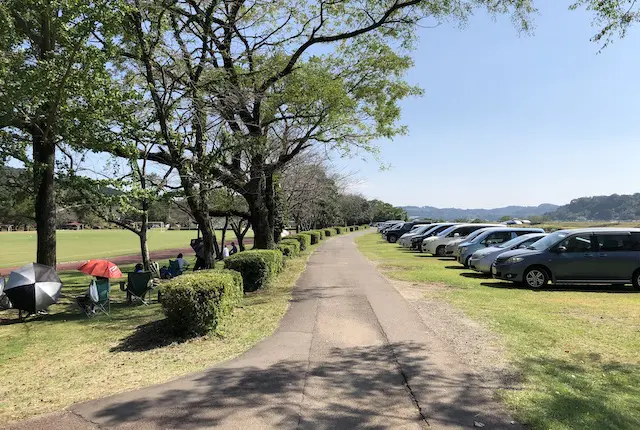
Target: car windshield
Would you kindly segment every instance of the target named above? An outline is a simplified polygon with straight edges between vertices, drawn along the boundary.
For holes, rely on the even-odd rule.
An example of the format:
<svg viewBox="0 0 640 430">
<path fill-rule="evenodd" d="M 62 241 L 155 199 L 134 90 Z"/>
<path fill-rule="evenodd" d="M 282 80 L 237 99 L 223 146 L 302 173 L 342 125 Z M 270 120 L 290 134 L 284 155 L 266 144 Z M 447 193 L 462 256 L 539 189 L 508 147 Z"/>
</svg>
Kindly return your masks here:
<svg viewBox="0 0 640 430">
<path fill-rule="evenodd" d="M 498 248 L 508 248 L 519 245 L 520 244 L 527 241 L 528 240 L 530 240 L 530 238 L 524 236 L 520 236 L 503 243 L 496 246 Z"/>
<path fill-rule="evenodd" d="M 480 229 L 473 232 L 468 235 L 465 240 L 467 242 L 471 242 L 473 241 L 481 235 L 491 229 L 492 229 L 492 227 L 488 227 L 486 228 Z"/>
<path fill-rule="evenodd" d="M 439 232 L 436 236 L 445 236 L 447 235 L 459 227 L 458 225 L 454 225 L 454 226 L 449 227 Z"/>
<path fill-rule="evenodd" d="M 431 226 L 427 225 L 421 225 L 414 227 L 414 229 L 410 232 L 412 233 L 419 234 L 423 233 L 432 228 Z"/>
<path fill-rule="evenodd" d="M 534 243 L 527 247 L 527 249 L 536 250 L 544 250 L 564 239 L 570 233 L 566 231 L 557 231 L 557 232 L 550 234 L 542 239 Z"/>
</svg>

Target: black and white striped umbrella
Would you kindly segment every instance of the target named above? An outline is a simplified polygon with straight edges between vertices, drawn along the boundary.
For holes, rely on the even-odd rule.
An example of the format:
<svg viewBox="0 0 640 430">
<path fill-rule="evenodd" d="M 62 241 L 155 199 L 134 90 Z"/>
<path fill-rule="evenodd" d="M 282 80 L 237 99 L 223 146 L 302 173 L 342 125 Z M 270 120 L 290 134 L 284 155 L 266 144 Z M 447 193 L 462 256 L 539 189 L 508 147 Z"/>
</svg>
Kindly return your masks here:
<svg viewBox="0 0 640 430">
<path fill-rule="evenodd" d="M 56 303 L 62 287 L 62 283 L 55 270 L 48 266 L 36 263 L 32 263 L 22 267 L 11 273 L 5 286 L 4 291 L 11 303 L 13 308 L 26 311 L 32 313 L 45 309 L 50 305 Z"/>
</svg>

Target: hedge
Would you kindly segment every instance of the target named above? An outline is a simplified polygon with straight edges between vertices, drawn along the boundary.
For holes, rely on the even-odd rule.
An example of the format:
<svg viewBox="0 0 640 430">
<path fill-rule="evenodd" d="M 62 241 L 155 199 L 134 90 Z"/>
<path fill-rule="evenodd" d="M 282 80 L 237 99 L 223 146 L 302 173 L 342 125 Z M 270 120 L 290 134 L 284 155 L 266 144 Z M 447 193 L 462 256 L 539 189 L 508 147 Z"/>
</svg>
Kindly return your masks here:
<svg viewBox="0 0 640 430">
<path fill-rule="evenodd" d="M 298 253 L 295 248 L 293 244 L 289 243 L 283 243 L 281 241 L 278 245 L 278 249 L 282 252 L 283 256 L 286 257 L 290 258 L 298 255 Z M 298 246 L 300 245 L 296 243 Z"/>
<path fill-rule="evenodd" d="M 320 229 L 312 231 L 315 232 L 319 234 L 320 236 L 320 240 L 324 240 L 325 238 L 325 234 L 323 229 Z"/>
<path fill-rule="evenodd" d="M 305 232 L 306 233 L 301 233 L 291 236 L 287 237 L 289 238 L 297 240 L 300 244 L 300 250 L 303 251 L 310 247 L 311 243 L 311 235 Z"/>
<path fill-rule="evenodd" d="M 300 246 L 300 242 L 296 239 L 294 239 L 289 236 L 289 237 L 285 238 L 281 240 L 280 244 L 289 245 L 295 248 L 294 251 L 294 255 L 299 255 L 301 250 Z"/>
<path fill-rule="evenodd" d="M 283 267 L 283 253 L 279 250 L 252 250 L 235 254 L 225 259 L 224 264 L 226 269 L 236 270 L 242 274 L 244 289 L 245 292 L 255 291 L 265 286 L 272 277 L 282 271 Z"/>
<path fill-rule="evenodd" d="M 199 336 L 204 335 L 217 327 L 222 318 L 230 314 L 233 308 L 243 299 L 243 279 L 240 273 L 229 270 L 207 270 L 184 274 L 169 281 L 162 286 L 162 307 L 170 327 L 174 334 L 184 337 Z"/>
<path fill-rule="evenodd" d="M 308 232 L 304 232 L 311 235 L 311 243 L 312 245 L 317 244 L 320 242 L 321 238 L 321 236 L 319 232 L 317 231 L 310 231 Z"/>
<path fill-rule="evenodd" d="M 336 233 L 335 229 L 332 229 L 328 228 L 324 230 L 324 232 L 326 237 L 330 237 Z"/>
</svg>

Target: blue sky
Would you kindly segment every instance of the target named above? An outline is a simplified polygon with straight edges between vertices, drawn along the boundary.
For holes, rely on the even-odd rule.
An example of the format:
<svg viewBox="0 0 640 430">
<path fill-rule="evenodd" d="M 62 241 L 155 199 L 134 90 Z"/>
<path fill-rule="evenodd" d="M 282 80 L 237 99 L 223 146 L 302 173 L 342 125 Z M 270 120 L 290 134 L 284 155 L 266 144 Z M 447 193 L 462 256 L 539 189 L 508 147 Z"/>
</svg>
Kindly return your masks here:
<svg viewBox="0 0 640 430">
<path fill-rule="evenodd" d="M 510 205 L 564 204 L 580 196 L 640 193 L 640 169 L 636 168 L 634 160 L 640 160 L 640 78 L 640 28 L 633 29 L 626 38 L 615 42 L 599 54 L 600 46 L 589 39 L 597 30 L 591 26 L 592 15 L 583 10 L 567 11 L 568 1 L 539 2 L 533 35 L 520 35 L 508 17 L 493 18 L 478 13 L 463 30 L 451 25 L 421 30 L 419 47 L 414 54 L 415 65 L 407 79 L 425 89 L 425 96 L 403 101 L 403 123 L 409 127 L 409 134 L 396 138 L 393 142 L 381 141 L 382 159 L 391 164 L 391 169 L 382 172 L 374 160 L 341 160 L 336 163 L 339 169 L 357 172 L 360 183 L 351 187 L 355 191 L 399 205 L 476 208 L 489 208 Z"/>
</svg>

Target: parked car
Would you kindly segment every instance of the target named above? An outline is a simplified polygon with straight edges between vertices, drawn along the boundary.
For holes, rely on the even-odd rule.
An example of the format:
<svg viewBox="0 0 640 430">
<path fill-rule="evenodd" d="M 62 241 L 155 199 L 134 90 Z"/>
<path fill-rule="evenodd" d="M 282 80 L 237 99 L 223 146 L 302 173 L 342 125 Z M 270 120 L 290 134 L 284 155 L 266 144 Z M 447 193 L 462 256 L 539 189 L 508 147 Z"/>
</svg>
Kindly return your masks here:
<svg viewBox="0 0 640 430">
<path fill-rule="evenodd" d="M 447 229 L 452 226 L 457 225 L 456 223 L 436 223 L 432 224 L 432 228 L 421 234 L 414 236 L 411 240 L 411 249 L 416 249 L 422 252 L 422 243 L 425 238 L 431 237 L 436 235 L 442 231 Z"/>
<path fill-rule="evenodd" d="M 459 254 L 458 250 L 460 245 L 464 243 L 473 240 L 477 236 L 485 231 L 489 229 L 496 228 L 500 227 L 488 227 L 481 229 L 477 230 L 466 237 L 453 240 L 448 243 L 445 248 L 445 256 L 452 256 L 457 258 Z"/>
<path fill-rule="evenodd" d="M 397 243 L 401 246 L 407 248 L 411 247 L 412 239 L 414 237 L 422 234 L 433 228 L 434 224 L 424 224 L 415 226 L 411 231 L 401 236 Z"/>
<path fill-rule="evenodd" d="M 431 254 L 439 256 L 445 256 L 445 246 L 451 241 L 456 239 L 465 237 L 479 229 L 489 227 L 501 227 L 501 224 L 459 224 L 451 227 L 439 233 L 435 236 L 430 237 L 423 240 L 422 247 L 423 252 L 431 253 Z"/>
<path fill-rule="evenodd" d="M 502 228 L 488 229 L 481 233 L 471 240 L 467 241 L 459 245 L 459 252 L 458 261 L 466 267 L 469 265 L 469 260 L 474 252 L 484 248 L 501 244 L 519 236 L 530 233 L 544 233 L 544 230 L 540 228 L 528 228 L 504 227 Z"/>
<path fill-rule="evenodd" d="M 389 221 L 382 222 L 378 224 L 378 232 L 382 232 L 385 229 L 391 227 L 391 226 L 405 221 L 399 220 L 387 220 Z"/>
<path fill-rule="evenodd" d="M 429 222 L 417 221 L 413 221 L 411 222 L 407 222 L 397 225 L 392 228 L 385 231 L 384 235 L 387 241 L 391 243 L 395 243 L 400 237 L 406 233 L 410 232 L 411 230 L 417 226 L 426 224 L 430 224 Z"/>
<path fill-rule="evenodd" d="M 505 252 L 517 249 L 523 249 L 548 235 L 545 233 L 532 233 L 522 235 L 496 246 L 481 249 L 474 252 L 469 260 L 468 265 L 469 268 L 478 272 L 489 274 L 491 273 L 491 267 L 496 258 Z"/>
<path fill-rule="evenodd" d="M 608 228 L 592 228 L 590 229 L 562 230 L 555 232 L 532 244 L 526 249 L 509 251 L 497 257 L 492 267 L 492 273 L 495 278 L 522 283 L 527 287 L 537 289 L 545 286 L 548 282 L 563 283 L 631 284 L 640 291 L 640 229 Z"/>
<path fill-rule="evenodd" d="M 386 231 L 401 225 L 404 224 L 404 221 L 399 221 L 401 222 L 394 222 L 385 226 L 381 229 L 380 230 L 381 234 L 384 235 Z"/>
</svg>

